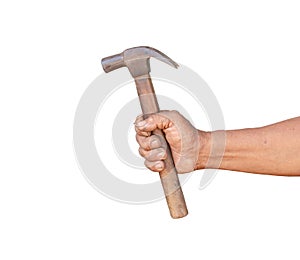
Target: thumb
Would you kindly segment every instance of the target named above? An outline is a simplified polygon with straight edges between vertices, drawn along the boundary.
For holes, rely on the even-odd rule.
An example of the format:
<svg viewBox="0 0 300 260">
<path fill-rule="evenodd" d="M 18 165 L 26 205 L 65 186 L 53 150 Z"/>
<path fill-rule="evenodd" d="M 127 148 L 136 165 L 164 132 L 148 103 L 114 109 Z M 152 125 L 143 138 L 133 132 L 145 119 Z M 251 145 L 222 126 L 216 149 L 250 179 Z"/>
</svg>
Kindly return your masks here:
<svg viewBox="0 0 300 260">
<path fill-rule="evenodd" d="M 154 114 L 149 115 L 145 120 L 140 121 L 136 123 L 136 127 L 138 130 L 148 132 L 156 130 L 154 129 L 159 129 L 163 130 L 168 128 L 172 126 L 173 124 L 172 122 L 167 115 L 166 111 L 162 112 L 161 112 Z"/>
</svg>

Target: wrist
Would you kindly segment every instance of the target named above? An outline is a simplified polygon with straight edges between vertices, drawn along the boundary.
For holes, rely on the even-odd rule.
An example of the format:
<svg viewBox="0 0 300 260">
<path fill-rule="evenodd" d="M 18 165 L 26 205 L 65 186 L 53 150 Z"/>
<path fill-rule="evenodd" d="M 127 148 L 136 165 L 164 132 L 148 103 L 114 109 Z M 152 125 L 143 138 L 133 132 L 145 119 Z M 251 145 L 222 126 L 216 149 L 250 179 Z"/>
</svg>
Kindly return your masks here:
<svg viewBox="0 0 300 260">
<path fill-rule="evenodd" d="M 195 170 L 198 170 L 206 168 L 209 159 L 211 148 L 211 132 L 207 132 L 199 130 L 198 131 L 198 142 L 200 147 L 198 152 L 196 164 L 195 166 Z"/>
<path fill-rule="evenodd" d="M 221 130 L 209 132 L 198 130 L 198 135 L 200 146 L 196 165 L 195 170 L 203 169 L 207 168 L 214 169 L 218 169 L 220 168 L 224 158 L 226 143 L 226 132 L 225 130 Z"/>
</svg>

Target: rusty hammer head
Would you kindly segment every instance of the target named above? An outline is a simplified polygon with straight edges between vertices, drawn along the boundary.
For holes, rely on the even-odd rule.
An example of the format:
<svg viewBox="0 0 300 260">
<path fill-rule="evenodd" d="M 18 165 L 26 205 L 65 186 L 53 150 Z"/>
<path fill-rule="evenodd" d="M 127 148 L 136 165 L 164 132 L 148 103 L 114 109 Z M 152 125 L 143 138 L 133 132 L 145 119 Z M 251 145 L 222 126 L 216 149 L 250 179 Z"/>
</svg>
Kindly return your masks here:
<svg viewBox="0 0 300 260">
<path fill-rule="evenodd" d="M 102 59 L 101 63 L 105 72 L 110 72 L 116 69 L 123 67 L 127 67 L 129 71 L 134 78 L 141 76 L 146 75 L 150 73 L 150 69 L 149 60 L 151 57 L 155 58 L 172 66 L 176 68 L 178 67 L 178 64 L 161 52 L 153 48 L 144 46 L 139 46 L 141 47 L 136 47 L 128 49 L 119 54 L 107 57 Z"/>
</svg>

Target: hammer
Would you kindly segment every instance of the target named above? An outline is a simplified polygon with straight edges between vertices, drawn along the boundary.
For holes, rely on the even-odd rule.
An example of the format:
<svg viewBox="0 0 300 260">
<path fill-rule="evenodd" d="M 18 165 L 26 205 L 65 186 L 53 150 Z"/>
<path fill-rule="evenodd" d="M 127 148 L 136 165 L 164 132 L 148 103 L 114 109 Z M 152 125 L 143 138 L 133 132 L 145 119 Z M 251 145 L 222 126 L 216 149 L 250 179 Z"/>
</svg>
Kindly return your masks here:
<svg viewBox="0 0 300 260">
<path fill-rule="evenodd" d="M 107 57 L 102 59 L 102 65 L 105 72 L 107 73 L 122 67 L 127 67 L 135 82 L 144 119 L 150 114 L 160 112 L 159 107 L 150 75 L 150 66 L 149 61 L 151 57 L 155 58 L 177 69 L 178 64 L 161 52 L 153 48 L 144 46 L 141 46 L 128 49 L 119 54 Z M 162 130 L 156 128 L 152 133 L 160 138 L 162 145 L 166 150 L 167 154 L 167 158 L 165 160 L 165 168 L 159 173 L 162 185 L 171 216 L 173 218 L 181 218 L 187 215 L 188 212 L 183 194 L 181 188 L 177 173 L 169 146 Z"/>
</svg>

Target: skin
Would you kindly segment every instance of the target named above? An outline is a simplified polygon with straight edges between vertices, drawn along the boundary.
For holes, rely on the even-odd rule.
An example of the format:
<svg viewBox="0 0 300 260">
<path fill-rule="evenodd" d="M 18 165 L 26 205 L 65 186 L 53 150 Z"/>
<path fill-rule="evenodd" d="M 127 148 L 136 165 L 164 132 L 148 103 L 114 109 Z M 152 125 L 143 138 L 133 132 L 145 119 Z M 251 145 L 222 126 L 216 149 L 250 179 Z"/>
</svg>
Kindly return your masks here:
<svg viewBox="0 0 300 260">
<path fill-rule="evenodd" d="M 152 114 L 145 121 L 140 115 L 136 120 L 135 124 L 136 136 L 137 141 L 140 147 L 139 152 L 145 159 L 145 163 L 146 167 L 155 172 L 161 171 L 164 167 L 164 161 L 166 157 L 166 152 L 161 146 L 159 138 L 150 132 L 157 128 L 162 129 L 170 146 L 175 165 L 179 173 L 185 173 L 200 169 L 209 168 L 237 171 L 252 173 L 285 176 L 300 176 L 300 117 L 290 119 L 270 125 L 262 127 L 236 130 L 224 130 L 207 132 L 194 128 L 191 123 L 176 111 L 163 111 L 156 114 Z"/>
</svg>

